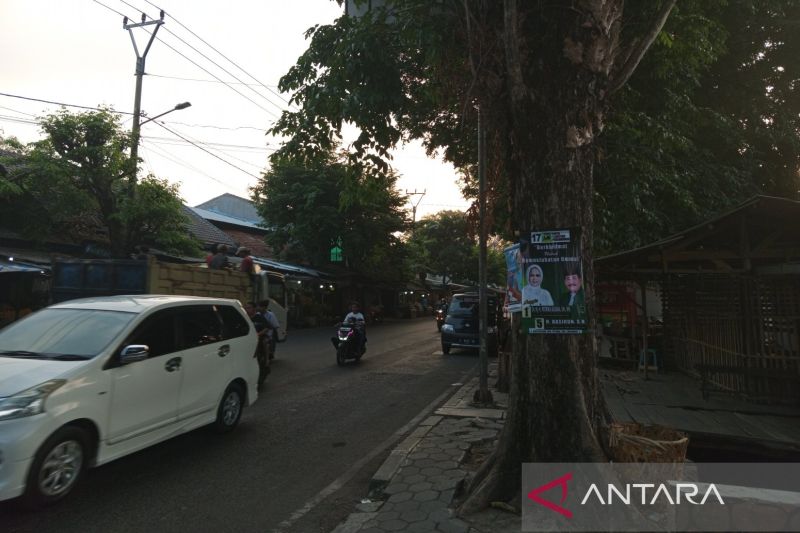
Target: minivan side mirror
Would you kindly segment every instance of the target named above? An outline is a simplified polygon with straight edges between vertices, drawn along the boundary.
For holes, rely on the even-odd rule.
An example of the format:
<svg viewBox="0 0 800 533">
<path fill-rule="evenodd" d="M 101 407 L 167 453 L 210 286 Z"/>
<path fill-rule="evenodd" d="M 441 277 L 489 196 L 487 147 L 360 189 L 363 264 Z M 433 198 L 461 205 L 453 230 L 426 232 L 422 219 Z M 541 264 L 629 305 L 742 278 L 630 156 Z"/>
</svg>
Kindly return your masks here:
<svg viewBox="0 0 800 533">
<path fill-rule="evenodd" d="M 119 358 L 120 364 L 124 365 L 147 359 L 149 356 L 149 346 L 145 345 L 128 345 L 121 350 Z"/>
</svg>

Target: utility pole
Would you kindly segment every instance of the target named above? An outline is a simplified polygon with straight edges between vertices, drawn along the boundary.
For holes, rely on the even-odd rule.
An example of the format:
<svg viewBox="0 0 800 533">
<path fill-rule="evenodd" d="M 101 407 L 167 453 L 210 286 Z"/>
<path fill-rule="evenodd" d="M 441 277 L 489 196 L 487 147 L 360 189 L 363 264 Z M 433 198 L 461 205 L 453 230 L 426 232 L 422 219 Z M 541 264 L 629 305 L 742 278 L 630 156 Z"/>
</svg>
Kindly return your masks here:
<svg viewBox="0 0 800 533">
<path fill-rule="evenodd" d="M 406 190 L 406 195 L 411 196 L 419 195 L 419 200 L 415 203 L 412 202 L 412 233 L 415 227 L 417 207 L 421 203 L 422 199 L 426 193 L 426 189 L 419 193 L 416 189 L 412 192 Z"/>
<path fill-rule="evenodd" d="M 478 112 L 478 163 L 479 185 L 479 340 L 480 344 L 479 359 L 480 370 L 479 383 L 479 389 L 474 392 L 474 403 L 487 404 L 493 403 L 493 396 L 488 387 L 488 310 L 487 269 L 487 243 L 486 210 L 486 137 L 483 112 L 479 107 Z"/>
<path fill-rule="evenodd" d="M 145 73 L 145 63 L 146 57 L 160 27 L 164 22 L 165 12 L 161 10 L 159 20 L 154 20 L 146 21 L 147 16 L 142 12 L 140 23 L 128 24 L 128 18 L 124 16 L 123 23 L 123 28 L 129 31 L 130 37 L 137 57 L 136 68 L 136 83 L 132 130 L 131 161 L 132 170 L 130 180 L 130 195 L 134 196 L 135 186 L 137 181 L 138 163 L 138 150 L 140 131 L 141 103 L 141 98 L 143 77 Z M 134 28 L 150 26 L 151 25 L 156 25 L 142 54 L 140 55 L 133 32 Z"/>
</svg>

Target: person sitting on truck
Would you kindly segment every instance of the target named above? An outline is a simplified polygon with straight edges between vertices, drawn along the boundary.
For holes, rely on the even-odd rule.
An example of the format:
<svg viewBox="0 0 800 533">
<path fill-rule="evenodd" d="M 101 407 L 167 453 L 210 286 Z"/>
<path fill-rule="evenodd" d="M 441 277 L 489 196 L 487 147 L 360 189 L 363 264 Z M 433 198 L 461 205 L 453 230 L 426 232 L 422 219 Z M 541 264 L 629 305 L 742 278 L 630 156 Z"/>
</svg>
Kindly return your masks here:
<svg viewBox="0 0 800 533">
<path fill-rule="evenodd" d="M 227 246 L 223 244 L 219 244 L 216 252 L 209 263 L 209 269 L 222 269 L 229 268 L 229 264 L 227 254 Z"/>
<path fill-rule="evenodd" d="M 134 248 L 134 252 L 133 257 L 136 260 L 142 260 L 147 261 L 149 258 L 149 247 L 145 245 L 139 245 Z"/>
</svg>

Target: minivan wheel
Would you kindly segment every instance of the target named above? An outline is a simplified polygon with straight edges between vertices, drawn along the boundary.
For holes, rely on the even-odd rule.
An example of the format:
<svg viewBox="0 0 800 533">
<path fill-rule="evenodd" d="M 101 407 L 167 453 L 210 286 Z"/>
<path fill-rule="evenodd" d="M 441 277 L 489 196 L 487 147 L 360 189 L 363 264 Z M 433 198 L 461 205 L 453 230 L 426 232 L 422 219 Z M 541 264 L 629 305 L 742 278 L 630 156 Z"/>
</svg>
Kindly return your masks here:
<svg viewBox="0 0 800 533">
<path fill-rule="evenodd" d="M 38 450 L 35 456 L 28 475 L 25 492 L 23 498 L 25 506 L 34 509 L 57 502 L 68 495 L 74 488 L 81 477 L 87 461 L 88 439 L 85 431 L 75 426 L 64 426 L 51 435 Z"/>
<path fill-rule="evenodd" d="M 220 433 L 226 433 L 233 430 L 237 426 L 242 414 L 245 396 L 241 386 L 233 382 L 226 390 L 221 399 L 217 412 L 217 417 L 214 423 L 214 430 Z"/>
<path fill-rule="evenodd" d="M 448 355 L 450 353 L 451 347 L 452 346 L 448 345 L 442 344 L 442 351 L 444 355 Z"/>
</svg>

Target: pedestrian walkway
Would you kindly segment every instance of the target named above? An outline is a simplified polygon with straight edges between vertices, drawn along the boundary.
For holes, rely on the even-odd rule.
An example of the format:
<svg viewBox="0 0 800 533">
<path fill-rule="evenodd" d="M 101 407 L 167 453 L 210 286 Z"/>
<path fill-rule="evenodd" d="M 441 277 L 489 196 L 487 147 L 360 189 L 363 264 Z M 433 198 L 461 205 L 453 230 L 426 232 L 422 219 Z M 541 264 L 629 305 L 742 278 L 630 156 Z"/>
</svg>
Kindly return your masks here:
<svg viewBox="0 0 800 533">
<path fill-rule="evenodd" d="M 475 378 L 459 388 L 451 398 L 395 448 L 371 480 L 369 495 L 346 520 L 331 533 L 374 533 L 401 532 L 484 533 L 516 532 L 520 530 L 520 517 L 516 515 L 492 509 L 468 518 L 469 522 L 457 517 L 451 507 L 472 472 L 478 465 L 473 456 L 492 449 L 503 426 L 507 405 L 507 395 L 492 389 L 495 405 L 491 408 L 477 408 L 470 403 L 479 384 Z M 496 368 L 490 368 L 490 385 L 496 381 Z"/>
</svg>

